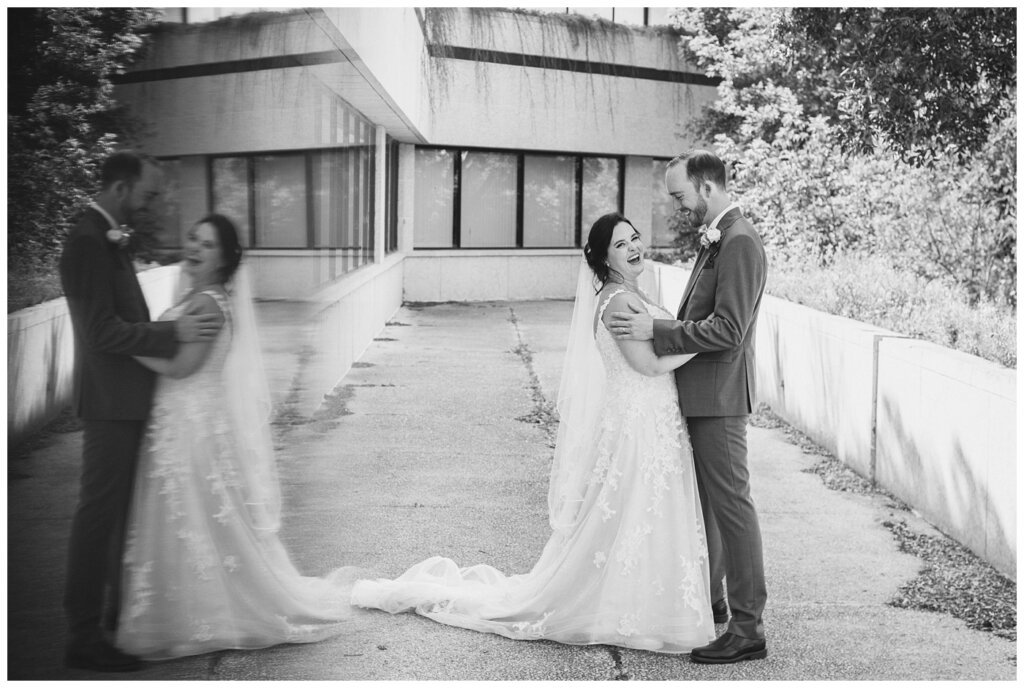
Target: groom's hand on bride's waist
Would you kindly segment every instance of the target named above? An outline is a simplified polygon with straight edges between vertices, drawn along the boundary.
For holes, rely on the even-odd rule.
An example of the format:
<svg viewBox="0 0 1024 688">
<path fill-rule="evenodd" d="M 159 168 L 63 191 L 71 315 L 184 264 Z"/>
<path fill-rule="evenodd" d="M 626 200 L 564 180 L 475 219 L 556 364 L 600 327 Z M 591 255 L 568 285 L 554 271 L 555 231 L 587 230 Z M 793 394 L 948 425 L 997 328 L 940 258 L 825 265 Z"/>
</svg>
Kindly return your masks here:
<svg viewBox="0 0 1024 688">
<path fill-rule="evenodd" d="M 654 335 L 653 317 L 645 311 L 640 310 L 632 303 L 627 304 L 630 312 L 615 312 L 610 315 L 609 330 L 615 339 L 652 340 Z"/>
<path fill-rule="evenodd" d="M 224 317 L 222 313 L 198 313 L 198 307 L 194 306 L 175 321 L 175 327 L 176 339 L 180 342 L 184 343 L 209 341 L 215 338 L 224 324 Z"/>
</svg>

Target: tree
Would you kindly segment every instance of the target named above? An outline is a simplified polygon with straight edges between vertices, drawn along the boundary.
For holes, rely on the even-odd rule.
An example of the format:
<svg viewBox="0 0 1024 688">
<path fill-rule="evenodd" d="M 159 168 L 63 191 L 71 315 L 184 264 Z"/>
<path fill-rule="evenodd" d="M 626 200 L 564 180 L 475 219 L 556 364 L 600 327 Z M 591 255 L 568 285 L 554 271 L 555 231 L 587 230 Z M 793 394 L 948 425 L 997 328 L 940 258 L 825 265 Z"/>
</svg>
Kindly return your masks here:
<svg viewBox="0 0 1024 688">
<path fill-rule="evenodd" d="M 132 131 L 132 124 L 122 107 L 113 100 L 111 76 L 124 70 L 143 46 L 143 28 L 159 16 L 159 10 L 124 8 L 96 9 L 74 8 L 13 8 L 8 10 L 8 237 L 9 265 L 32 269 L 53 263 L 73 214 L 95 190 L 99 162 L 114 149 L 120 137 Z"/>
<path fill-rule="evenodd" d="M 743 8 L 719 9 L 680 9 L 675 18 L 684 36 L 680 50 L 706 72 L 723 78 L 716 99 L 695 126 L 698 137 L 711 143 L 735 168 L 733 190 L 779 260 L 826 265 L 841 254 L 873 254 L 886 257 L 895 269 L 955 284 L 973 300 L 995 298 L 1014 305 L 1016 297 L 1016 158 L 1015 77 L 1004 75 L 1000 87 L 993 76 L 979 92 L 985 107 L 961 112 L 926 112 L 936 120 L 934 138 L 918 119 L 903 117 L 894 109 L 889 129 L 871 136 L 869 148 L 841 114 L 846 111 L 840 68 L 867 75 L 887 69 L 869 49 L 858 55 L 848 45 L 848 62 L 823 60 L 823 48 L 792 29 L 795 10 Z M 966 74 L 963 64 L 974 63 L 979 73 L 999 72 L 1006 60 L 993 54 L 982 35 L 960 41 L 978 47 L 978 53 L 948 58 L 957 68 L 934 66 L 933 72 Z M 899 87 L 885 78 L 872 86 L 876 93 Z M 951 76 L 943 98 L 957 89 Z M 924 77 L 906 76 L 909 83 L 923 83 Z M 841 40 L 855 42 L 851 28 Z M 884 10 L 849 10 L 856 15 Z M 990 21 L 977 30 L 995 31 Z M 876 35 L 890 34 L 874 25 Z"/>
<path fill-rule="evenodd" d="M 791 10 L 779 24 L 779 40 L 793 46 L 795 60 L 816 76 L 817 90 L 827 95 L 828 113 L 845 148 L 862 153 L 875 151 L 881 143 L 911 163 L 927 163 L 949 156 L 962 158 L 983 148 L 993 125 L 991 116 L 1016 86 L 1016 9 L 1012 7 L 980 8 L 876 8 L 801 8 Z"/>
</svg>

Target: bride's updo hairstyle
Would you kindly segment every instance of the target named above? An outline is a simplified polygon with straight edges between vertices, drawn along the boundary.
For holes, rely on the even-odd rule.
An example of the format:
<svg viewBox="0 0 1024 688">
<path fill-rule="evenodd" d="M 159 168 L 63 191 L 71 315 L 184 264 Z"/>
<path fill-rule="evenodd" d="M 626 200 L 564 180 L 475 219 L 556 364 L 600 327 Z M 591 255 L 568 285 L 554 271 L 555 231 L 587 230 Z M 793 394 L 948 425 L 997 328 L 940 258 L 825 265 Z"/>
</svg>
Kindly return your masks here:
<svg viewBox="0 0 1024 688">
<path fill-rule="evenodd" d="M 239 266 L 243 253 L 237 229 L 234 223 L 224 215 L 213 213 L 202 218 L 196 224 L 209 224 L 214 227 L 217 234 L 217 238 L 221 248 L 223 265 L 220 269 L 220 277 L 223 283 L 228 282 Z"/>
<path fill-rule="evenodd" d="M 588 265 L 597 277 L 603 287 L 611 276 L 612 271 L 607 262 L 608 251 L 614 230 L 617 225 L 624 222 L 635 229 L 631 222 L 618 212 L 614 212 L 603 215 L 595 221 L 589 233 L 587 241 L 584 247 L 584 255 Z"/>
</svg>

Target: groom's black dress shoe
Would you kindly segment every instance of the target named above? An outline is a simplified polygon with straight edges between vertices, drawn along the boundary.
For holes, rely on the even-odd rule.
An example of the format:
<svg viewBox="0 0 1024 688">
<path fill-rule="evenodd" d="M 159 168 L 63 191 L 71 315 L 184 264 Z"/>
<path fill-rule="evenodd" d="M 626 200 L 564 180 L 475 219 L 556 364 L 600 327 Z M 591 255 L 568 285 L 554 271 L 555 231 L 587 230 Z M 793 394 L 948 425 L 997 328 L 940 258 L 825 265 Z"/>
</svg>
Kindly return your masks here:
<svg viewBox="0 0 1024 688">
<path fill-rule="evenodd" d="M 714 624 L 720 624 L 727 623 L 729 619 L 729 608 L 725 598 L 711 604 L 711 608 L 713 615 Z"/>
<path fill-rule="evenodd" d="M 727 632 L 705 647 L 694 648 L 691 652 L 691 660 L 696 663 L 713 664 L 720 664 L 733 663 L 746 660 L 762 659 L 767 656 L 766 639 L 747 639 Z"/>
<path fill-rule="evenodd" d="M 64 660 L 65 667 L 102 672 L 124 672 L 137 671 L 143 667 L 143 663 L 139 658 L 122 652 L 113 646 L 103 641 L 97 641 L 87 644 L 67 647 Z"/>
</svg>

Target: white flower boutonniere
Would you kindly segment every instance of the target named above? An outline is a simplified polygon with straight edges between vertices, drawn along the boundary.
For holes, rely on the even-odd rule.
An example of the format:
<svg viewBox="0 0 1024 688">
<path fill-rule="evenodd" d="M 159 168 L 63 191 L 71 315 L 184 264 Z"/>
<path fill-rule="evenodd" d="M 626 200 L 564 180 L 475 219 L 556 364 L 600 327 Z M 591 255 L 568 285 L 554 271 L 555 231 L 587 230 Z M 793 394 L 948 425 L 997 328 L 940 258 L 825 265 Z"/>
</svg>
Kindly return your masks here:
<svg viewBox="0 0 1024 688">
<path fill-rule="evenodd" d="M 121 225 L 115 229 L 111 229 L 106 232 L 106 238 L 111 242 L 123 248 L 129 244 L 132 235 L 134 231 L 126 225 Z"/>
<path fill-rule="evenodd" d="M 713 244 L 718 242 L 721 238 L 721 230 L 717 228 L 707 229 L 701 232 L 700 241 L 702 247 L 706 249 L 710 247 Z"/>
</svg>

